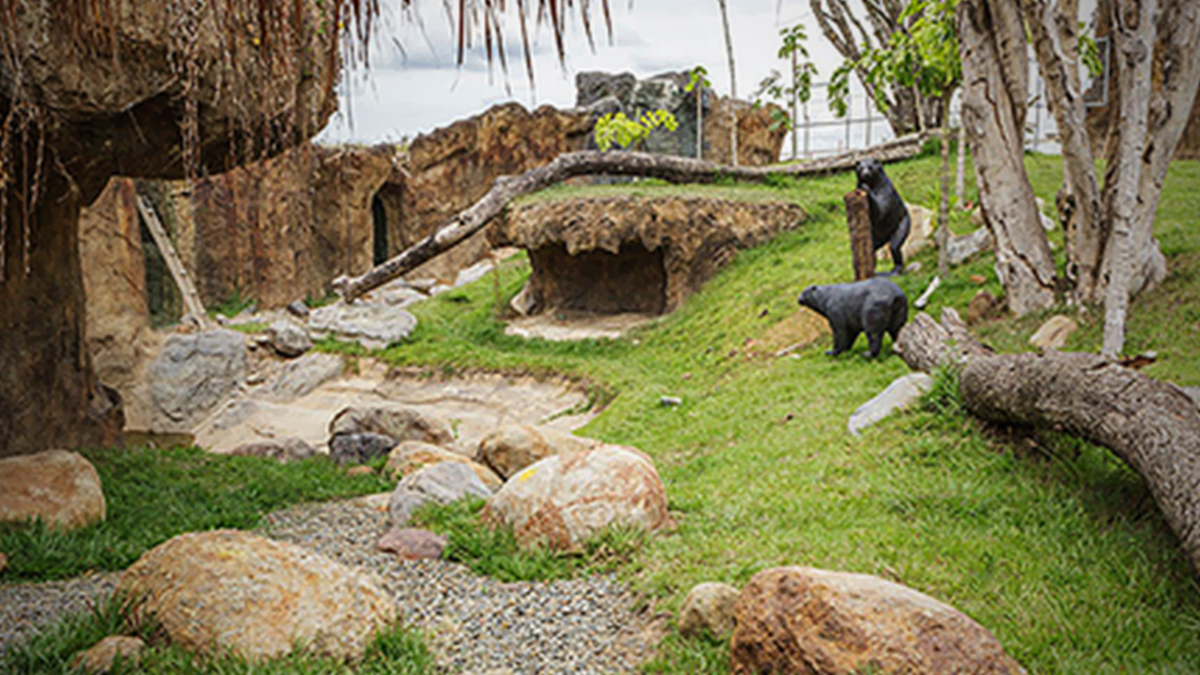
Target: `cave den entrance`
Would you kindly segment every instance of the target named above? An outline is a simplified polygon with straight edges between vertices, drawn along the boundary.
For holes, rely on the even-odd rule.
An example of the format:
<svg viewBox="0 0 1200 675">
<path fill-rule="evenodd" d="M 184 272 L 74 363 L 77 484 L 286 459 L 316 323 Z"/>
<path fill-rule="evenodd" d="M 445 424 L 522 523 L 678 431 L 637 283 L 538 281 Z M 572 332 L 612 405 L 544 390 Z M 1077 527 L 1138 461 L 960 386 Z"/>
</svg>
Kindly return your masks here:
<svg viewBox="0 0 1200 675">
<path fill-rule="evenodd" d="M 373 195 L 371 208 L 373 220 L 373 264 L 377 266 L 387 260 L 390 252 L 388 238 L 387 210 L 379 194 Z"/>
</svg>

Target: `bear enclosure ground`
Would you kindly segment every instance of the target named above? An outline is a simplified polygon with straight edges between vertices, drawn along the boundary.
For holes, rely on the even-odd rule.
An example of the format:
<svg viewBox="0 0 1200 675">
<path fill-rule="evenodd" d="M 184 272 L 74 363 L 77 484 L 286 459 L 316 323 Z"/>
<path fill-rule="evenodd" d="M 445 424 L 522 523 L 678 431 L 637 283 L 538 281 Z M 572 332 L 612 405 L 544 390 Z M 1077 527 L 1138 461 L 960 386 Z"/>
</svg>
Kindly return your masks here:
<svg viewBox="0 0 1200 675">
<path fill-rule="evenodd" d="M 950 402 L 939 412 L 913 410 L 852 437 L 844 430 L 849 413 L 908 370 L 899 356 L 864 360 L 865 338 L 839 358 L 826 357 L 829 335 L 789 355 L 775 356 L 789 342 L 797 295 L 808 284 L 847 281 L 852 277 L 842 196 L 855 185 L 850 173 L 765 187 L 679 187 L 650 184 L 550 190 L 534 199 L 590 192 L 694 193 L 750 199 L 775 198 L 796 201 L 810 216 L 802 228 L 741 254 L 678 311 L 620 340 L 556 343 L 506 336 L 497 312 L 518 292 L 530 270 L 523 260 L 509 261 L 494 275 L 413 308 L 420 322 L 410 339 L 374 355 L 394 365 L 425 367 L 443 375 L 475 369 L 574 376 L 588 383 L 604 411 L 578 434 L 640 448 L 656 461 L 679 529 L 648 540 L 617 572 L 657 611 L 675 612 L 692 585 L 711 580 L 741 585 L 761 569 L 788 564 L 867 573 L 900 582 L 957 607 L 993 632 L 1010 654 L 1034 673 L 1193 673 L 1200 650 L 1200 583 L 1139 477 L 1106 451 L 1054 433 L 1030 436 L 989 428 L 967 417 Z M 1156 350 L 1158 361 L 1144 372 L 1186 386 L 1200 386 L 1200 161 L 1175 162 L 1165 186 L 1156 229 L 1171 270 L 1167 281 L 1132 304 L 1127 351 Z M 728 647 L 715 641 L 684 639 L 671 629 L 647 671 L 667 673 L 727 673 Z M 943 307 L 964 308 L 979 288 L 1002 294 L 988 254 L 951 271 L 926 310 L 936 317 Z M 935 156 L 888 166 L 888 173 L 908 203 L 937 205 Z M 1015 320 L 1001 317 L 972 327 L 981 339 L 1003 352 L 1028 351 L 1028 338 L 1049 314 Z M 1051 205 L 1062 172 L 1060 157 L 1029 156 L 1027 162 L 1035 192 Z M 1065 349 L 1095 351 L 1101 342 L 1102 312 L 1083 314 Z M 917 254 L 922 270 L 897 280 L 912 300 L 927 286 L 936 269 L 936 251 Z M 319 348 L 364 355 L 360 347 L 326 341 Z M 963 213 L 951 225 L 959 235 L 972 227 Z M 663 395 L 683 399 L 678 408 L 659 405 Z M 346 493 L 366 492 L 370 484 L 343 484 Z M 1061 271 L 1062 233 L 1052 232 Z"/>
</svg>

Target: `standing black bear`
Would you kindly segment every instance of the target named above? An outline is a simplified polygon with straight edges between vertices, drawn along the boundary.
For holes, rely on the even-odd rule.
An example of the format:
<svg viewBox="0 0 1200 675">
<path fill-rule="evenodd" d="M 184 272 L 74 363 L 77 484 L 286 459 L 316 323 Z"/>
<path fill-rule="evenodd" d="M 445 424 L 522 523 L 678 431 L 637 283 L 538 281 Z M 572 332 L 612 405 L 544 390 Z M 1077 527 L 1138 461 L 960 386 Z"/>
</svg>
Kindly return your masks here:
<svg viewBox="0 0 1200 675">
<path fill-rule="evenodd" d="M 803 291 L 798 300 L 799 304 L 812 309 L 827 318 L 833 334 L 833 349 L 825 353 L 834 356 L 850 349 L 860 333 L 866 331 L 871 357 L 877 357 L 881 350 L 883 333 L 889 333 L 894 343 L 907 319 L 908 308 L 907 299 L 902 290 L 892 281 L 876 277 L 858 282 L 820 286 L 810 286 Z"/>
<path fill-rule="evenodd" d="M 903 254 L 901 248 L 911 229 L 911 218 L 906 206 L 884 171 L 882 164 L 877 159 L 864 159 L 856 163 L 857 188 L 867 191 L 869 198 L 869 205 L 873 250 L 877 250 L 886 244 L 889 245 L 894 265 L 891 274 L 903 274 Z"/>
</svg>

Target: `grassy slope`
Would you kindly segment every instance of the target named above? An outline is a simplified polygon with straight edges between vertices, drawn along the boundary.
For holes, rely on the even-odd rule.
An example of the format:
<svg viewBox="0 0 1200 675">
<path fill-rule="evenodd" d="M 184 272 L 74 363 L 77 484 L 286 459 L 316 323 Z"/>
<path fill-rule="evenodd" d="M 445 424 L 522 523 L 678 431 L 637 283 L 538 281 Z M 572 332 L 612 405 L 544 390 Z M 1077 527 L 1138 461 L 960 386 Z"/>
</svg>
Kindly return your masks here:
<svg viewBox="0 0 1200 675">
<path fill-rule="evenodd" d="M 901 581 L 959 607 L 991 629 L 1015 657 L 1038 673 L 1177 672 L 1190 668 L 1200 650 L 1200 596 L 1195 578 L 1139 478 L 1102 451 L 1062 438 L 1044 438 L 1037 452 L 991 440 L 973 421 L 913 413 L 853 439 L 843 431 L 847 414 L 907 369 L 897 356 L 873 363 L 851 354 L 834 360 L 824 356 L 828 337 L 790 359 L 747 358 L 747 344 L 795 311 L 795 297 L 806 284 L 847 280 L 850 268 L 840 196 L 854 185 L 850 175 L 803 181 L 790 188 L 746 188 L 797 201 L 811 213 L 805 227 L 742 255 L 678 312 L 627 340 L 563 345 L 506 337 L 492 316 L 497 284 L 503 301 L 516 292 L 528 270 L 511 264 L 500 275 L 417 308 L 421 323 L 411 341 L 385 353 L 396 364 L 564 372 L 601 383 L 619 394 L 583 434 L 640 447 L 655 458 L 682 526 L 675 534 L 654 540 L 627 572 L 637 587 L 674 610 L 692 584 L 712 579 L 741 584 L 757 571 L 774 565 L 799 564 L 877 574 Z M 1161 360 L 1149 373 L 1199 385 L 1196 285 L 1192 276 L 1199 254 L 1195 221 L 1199 163 L 1178 163 L 1169 179 L 1158 230 L 1175 269 L 1167 283 L 1135 304 L 1130 329 L 1130 348 L 1157 350 Z M 722 648 L 670 637 L 655 670 L 723 672 Z M 1000 290 L 987 259 L 957 268 L 929 307 L 936 314 L 945 303 L 963 310 L 977 287 L 968 276 L 982 274 L 993 293 Z M 925 158 L 890 167 L 892 178 L 908 200 L 934 204 L 936 160 Z M 1021 350 L 1043 316 L 982 326 L 982 336 L 1003 351 Z M 1036 193 L 1052 202 L 1060 164 L 1055 158 L 1029 158 Z M 1068 346 L 1092 350 L 1099 343 L 1099 318 L 1092 315 Z M 900 280 L 912 298 L 924 288 L 936 263 L 930 252 L 918 257 L 927 272 Z M 685 403 L 675 410 L 657 405 L 665 394 L 681 396 Z M 646 194 L 677 189 L 638 186 Z"/>
</svg>

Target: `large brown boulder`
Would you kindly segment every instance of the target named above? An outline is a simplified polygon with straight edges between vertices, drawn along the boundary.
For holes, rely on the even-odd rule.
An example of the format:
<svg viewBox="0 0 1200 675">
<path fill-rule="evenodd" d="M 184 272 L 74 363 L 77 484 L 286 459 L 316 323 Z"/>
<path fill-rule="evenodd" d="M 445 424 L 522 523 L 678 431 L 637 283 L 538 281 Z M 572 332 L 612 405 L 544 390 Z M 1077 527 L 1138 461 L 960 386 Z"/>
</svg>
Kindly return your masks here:
<svg viewBox="0 0 1200 675">
<path fill-rule="evenodd" d="M 494 526 L 510 526 L 522 547 L 542 546 L 561 551 L 579 550 L 584 542 L 611 526 L 630 526 L 652 531 L 671 526 L 664 487 L 655 468 L 646 455 L 636 449 L 619 446 L 605 445 L 591 450 L 553 455 L 530 466 L 507 481 L 488 503 L 483 512 L 484 521 Z"/>
<path fill-rule="evenodd" d="M 378 631 L 397 619 L 393 599 L 382 589 L 378 578 L 301 547 L 233 529 L 182 534 L 147 552 L 121 576 L 120 590 L 131 594 L 130 617 L 135 626 L 150 618 L 159 622 L 171 642 L 188 650 L 203 653 L 229 652 L 254 661 L 288 655 L 298 643 L 313 653 L 345 659 L 359 659 Z"/>
<path fill-rule="evenodd" d="M 44 523 L 71 529 L 106 519 L 106 504 L 99 477 L 93 465 L 78 453 L 59 450 L 51 450 L 37 454 L 0 459 L 0 521 L 41 518 Z"/>
<path fill-rule="evenodd" d="M 827 571 L 802 567 L 785 567 L 766 570 L 755 575 L 742 591 L 736 605 L 736 625 L 731 644 L 731 671 L 736 675 L 782 674 L 797 675 L 849 675 L 867 671 L 880 674 L 959 673 L 978 675 L 1020 675 L 1026 671 L 1005 652 L 993 634 L 957 610 L 915 590 L 868 575 Z"/>
<path fill-rule="evenodd" d="M 578 437 L 546 428 L 527 425 L 503 424 L 481 440 L 475 455 L 475 460 L 489 467 L 502 478 L 506 480 L 523 469 L 548 456 L 564 452 L 588 450 L 598 445 L 598 441 Z"/>
<path fill-rule="evenodd" d="M 389 452 L 387 463 L 384 468 L 385 473 L 392 477 L 404 477 L 412 474 L 425 467 L 444 462 L 453 462 L 465 464 L 472 470 L 489 489 L 493 491 L 499 488 L 503 481 L 492 469 L 465 456 L 439 446 L 419 441 L 406 441 L 399 444 Z"/>
</svg>

